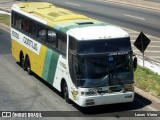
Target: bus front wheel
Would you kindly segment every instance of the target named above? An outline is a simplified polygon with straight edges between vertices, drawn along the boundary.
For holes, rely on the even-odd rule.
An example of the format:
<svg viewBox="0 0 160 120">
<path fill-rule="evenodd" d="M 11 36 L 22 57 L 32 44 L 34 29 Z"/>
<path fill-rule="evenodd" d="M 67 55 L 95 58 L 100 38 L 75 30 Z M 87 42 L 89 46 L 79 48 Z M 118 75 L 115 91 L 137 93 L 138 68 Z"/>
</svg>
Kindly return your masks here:
<svg viewBox="0 0 160 120">
<path fill-rule="evenodd" d="M 63 87 L 63 94 L 64 98 L 68 104 L 69 103 L 72 101 L 69 99 L 69 95 L 68 88 L 66 82 L 64 82 Z"/>
</svg>

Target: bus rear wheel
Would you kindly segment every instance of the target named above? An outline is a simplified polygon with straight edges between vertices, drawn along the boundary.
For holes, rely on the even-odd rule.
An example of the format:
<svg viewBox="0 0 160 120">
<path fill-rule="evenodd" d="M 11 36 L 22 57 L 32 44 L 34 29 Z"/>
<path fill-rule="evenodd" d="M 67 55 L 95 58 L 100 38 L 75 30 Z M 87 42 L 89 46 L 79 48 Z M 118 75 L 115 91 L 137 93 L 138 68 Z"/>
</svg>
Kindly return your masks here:
<svg viewBox="0 0 160 120">
<path fill-rule="evenodd" d="M 24 61 L 24 57 L 21 53 L 20 58 L 20 65 L 26 72 L 25 60 Z"/>
<path fill-rule="evenodd" d="M 72 101 L 69 99 L 69 95 L 68 88 L 66 82 L 64 82 L 63 87 L 63 96 L 66 102 L 69 103 Z"/>
<path fill-rule="evenodd" d="M 30 60 L 28 56 L 26 59 L 26 69 L 29 75 L 32 75 L 33 73 L 31 69 Z"/>
</svg>

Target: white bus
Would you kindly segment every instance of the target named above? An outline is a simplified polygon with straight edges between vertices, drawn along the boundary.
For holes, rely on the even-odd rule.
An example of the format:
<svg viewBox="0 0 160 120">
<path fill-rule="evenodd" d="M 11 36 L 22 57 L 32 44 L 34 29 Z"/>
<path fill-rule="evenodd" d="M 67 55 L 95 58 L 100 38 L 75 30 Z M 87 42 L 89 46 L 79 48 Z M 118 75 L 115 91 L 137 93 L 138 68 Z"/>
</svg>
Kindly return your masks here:
<svg viewBox="0 0 160 120">
<path fill-rule="evenodd" d="M 28 72 L 28 74 L 35 73 L 63 94 L 64 97 L 67 102 L 72 101 L 80 106 L 85 107 L 108 104 L 131 102 L 134 100 L 134 70 L 136 67 L 136 59 L 133 55 L 133 52 L 131 46 L 129 34 L 120 28 L 110 24 L 98 21 L 62 8 L 57 7 L 52 4 L 44 2 L 26 2 L 24 3 L 20 3 L 14 4 L 12 8 L 11 21 L 12 54 L 15 58 L 21 64 L 22 68 Z"/>
</svg>

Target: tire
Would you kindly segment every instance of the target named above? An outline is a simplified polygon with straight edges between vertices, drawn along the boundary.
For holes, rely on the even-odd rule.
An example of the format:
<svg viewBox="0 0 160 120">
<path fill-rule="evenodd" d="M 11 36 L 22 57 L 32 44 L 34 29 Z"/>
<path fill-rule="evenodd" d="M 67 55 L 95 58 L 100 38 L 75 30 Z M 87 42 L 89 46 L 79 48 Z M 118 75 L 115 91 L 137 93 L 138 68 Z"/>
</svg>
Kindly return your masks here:
<svg viewBox="0 0 160 120">
<path fill-rule="evenodd" d="M 22 56 L 20 56 L 20 65 L 23 69 L 24 63 L 24 57 Z"/>
<path fill-rule="evenodd" d="M 30 60 L 27 56 L 26 63 L 26 68 L 29 75 L 32 75 L 33 73 L 31 69 Z"/>
<path fill-rule="evenodd" d="M 25 61 L 23 55 L 21 55 L 20 58 L 20 65 L 26 72 Z"/>
<path fill-rule="evenodd" d="M 26 63 L 26 59 L 25 58 L 24 63 L 22 67 L 24 71 L 27 71 Z M 24 58 L 23 57 L 23 59 L 24 59 Z"/>
<path fill-rule="evenodd" d="M 71 103 L 71 100 L 69 98 L 68 88 L 66 82 L 64 82 L 63 87 L 63 96 L 65 100 L 67 103 Z"/>
</svg>

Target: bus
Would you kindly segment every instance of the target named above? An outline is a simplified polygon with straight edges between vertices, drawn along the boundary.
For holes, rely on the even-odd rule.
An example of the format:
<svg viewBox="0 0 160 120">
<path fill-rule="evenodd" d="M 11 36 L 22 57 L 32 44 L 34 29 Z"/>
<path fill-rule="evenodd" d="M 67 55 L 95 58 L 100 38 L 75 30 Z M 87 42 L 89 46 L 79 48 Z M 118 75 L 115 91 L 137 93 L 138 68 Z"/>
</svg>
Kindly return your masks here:
<svg viewBox="0 0 160 120">
<path fill-rule="evenodd" d="M 33 73 L 37 75 L 56 89 L 61 92 L 66 102 L 72 101 L 82 107 L 96 106 L 99 105 L 132 102 L 134 99 L 134 71 L 136 68 L 137 63 L 132 50 L 129 34 L 122 29 L 111 24 L 99 21 L 77 13 L 56 6 L 50 3 L 44 2 L 22 2 L 20 3 L 13 4 L 11 11 L 11 34 L 12 54 L 16 61 L 20 63 L 21 67 L 31 75 Z"/>
</svg>

